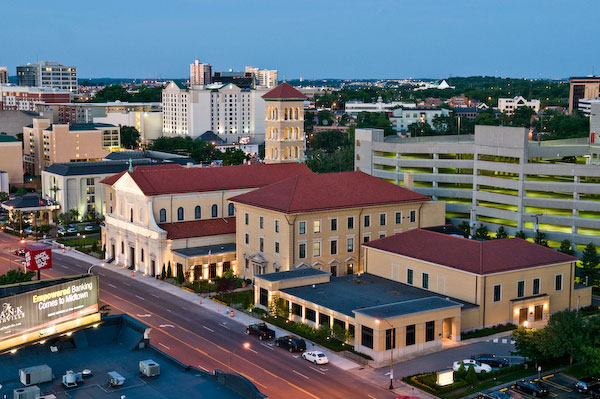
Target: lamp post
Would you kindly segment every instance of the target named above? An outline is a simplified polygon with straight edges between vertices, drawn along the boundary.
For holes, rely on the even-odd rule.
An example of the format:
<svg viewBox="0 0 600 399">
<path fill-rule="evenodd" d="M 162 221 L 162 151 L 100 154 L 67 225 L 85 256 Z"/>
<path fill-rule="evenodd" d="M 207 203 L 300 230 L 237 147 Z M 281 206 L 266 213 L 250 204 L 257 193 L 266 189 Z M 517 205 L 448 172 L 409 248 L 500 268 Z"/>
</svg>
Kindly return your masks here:
<svg viewBox="0 0 600 399">
<path fill-rule="evenodd" d="M 390 373 L 389 371 L 390 377 L 390 383 L 389 388 L 390 390 L 394 389 L 393 384 L 393 355 L 395 336 L 395 330 L 394 328 L 389 321 L 384 319 L 385 322 L 389 325 L 393 335 L 392 334 L 390 345 Z M 377 325 L 379 325 L 381 320 L 377 319 L 375 321 Z"/>
<path fill-rule="evenodd" d="M 99 266 L 104 267 L 105 265 L 105 263 L 103 262 L 99 263 L 97 263 L 90 266 L 87 272 L 87 274 L 91 274 L 91 271 L 94 267 Z"/>
<path fill-rule="evenodd" d="M 230 353 L 228 359 L 228 368 L 230 373 L 232 372 L 231 363 L 231 357 L 236 354 L 239 349 L 243 349 L 247 350 L 250 349 L 250 343 L 248 342 L 244 342 L 241 347 L 239 347 L 231 352 Z"/>
</svg>

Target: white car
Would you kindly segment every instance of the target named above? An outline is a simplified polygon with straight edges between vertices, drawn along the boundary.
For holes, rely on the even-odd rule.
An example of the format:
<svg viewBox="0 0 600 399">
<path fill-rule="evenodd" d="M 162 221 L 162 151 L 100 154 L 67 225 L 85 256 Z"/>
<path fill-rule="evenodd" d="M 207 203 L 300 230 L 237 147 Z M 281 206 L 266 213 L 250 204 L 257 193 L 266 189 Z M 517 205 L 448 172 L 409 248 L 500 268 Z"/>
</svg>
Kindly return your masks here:
<svg viewBox="0 0 600 399">
<path fill-rule="evenodd" d="M 480 363 L 475 360 L 471 359 L 466 359 L 461 361 L 457 361 L 453 363 L 453 369 L 454 371 L 458 371 L 460 367 L 462 361 L 462 363 L 464 363 L 465 370 L 468 370 L 470 365 L 473 365 L 476 374 L 490 372 L 492 371 L 492 367 L 487 364 L 483 363 Z"/>
<path fill-rule="evenodd" d="M 317 364 L 326 364 L 329 362 L 328 359 L 324 353 L 319 351 L 308 351 L 310 352 L 306 352 L 302 353 L 302 357 L 306 360 L 312 362 L 316 365 Z"/>
</svg>

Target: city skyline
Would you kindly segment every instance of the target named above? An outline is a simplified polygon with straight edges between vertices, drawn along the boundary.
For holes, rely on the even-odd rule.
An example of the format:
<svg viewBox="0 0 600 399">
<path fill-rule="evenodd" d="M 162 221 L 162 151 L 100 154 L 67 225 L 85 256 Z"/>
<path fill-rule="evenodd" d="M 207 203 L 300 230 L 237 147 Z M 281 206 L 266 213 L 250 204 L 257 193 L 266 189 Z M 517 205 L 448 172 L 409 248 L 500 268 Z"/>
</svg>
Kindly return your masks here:
<svg viewBox="0 0 600 399">
<path fill-rule="evenodd" d="M 445 78 L 451 76 L 485 75 L 536 78 L 562 78 L 595 73 L 600 67 L 600 55 L 589 50 L 586 40 L 575 40 L 569 35 L 559 34 L 555 27 L 577 20 L 577 37 L 593 37 L 594 17 L 600 9 L 600 4 L 582 0 L 572 2 L 548 1 L 542 9 L 539 3 L 510 1 L 483 5 L 474 1 L 446 3 L 441 1 L 430 2 L 426 5 L 406 2 L 381 1 L 371 5 L 356 1 L 324 3 L 310 2 L 299 7 L 289 4 L 272 4 L 266 0 L 252 3 L 234 2 L 232 6 L 214 2 L 177 1 L 166 4 L 151 1 L 143 2 L 136 0 L 125 4 L 109 1 L 100 7 L 66 1 L 64 7 L 52 8 L 40 1 L 4 4 L 5 30 L 16 32 L 28 21 L 28 34 L 4 43 L 2 64 L 9 68 L 9 74 L 13 77 L 17 65 L 47 60 L 78 66 L 80 78 L 181 78 L 189 75 L 189 65 L 196 58 L 213 65 L 214 71 L 243 70 L 246 65 L 279 70 L 279 80 L 330 78 L 348 79 L 399 78 Z"/>
</svg>

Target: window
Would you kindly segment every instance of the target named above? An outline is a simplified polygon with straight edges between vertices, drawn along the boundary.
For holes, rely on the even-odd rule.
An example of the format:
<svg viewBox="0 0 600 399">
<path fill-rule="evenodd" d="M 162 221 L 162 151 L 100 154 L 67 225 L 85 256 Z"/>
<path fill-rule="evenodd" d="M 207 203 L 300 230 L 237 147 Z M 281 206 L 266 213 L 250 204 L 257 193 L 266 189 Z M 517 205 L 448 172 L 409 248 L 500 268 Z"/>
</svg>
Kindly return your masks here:
<svg viewBox="0 0 600 399">
<path fill-rule="evenodd" d="M 259 240 L 259 250 L 260 252 L 264 252 L 264 238 L 260 237 Z"/>
<path fill-rule="evenodd" d="M 194 216 L 196 220 L 201 219 L 201 205 L 200 207 L 199 205 L 195 207 L 194 212 Z"/>
<path fill-rule="evenodd" d="M 361 328 L 361 345 L 371 349 L 373 349 L 373 329 L 363 325 Z"/>
<path fill-rule="evenodd" d="M 330 222 L 331 231 L 337 231 L 337 218 L 333 218 L 335 219 L 331 219 Z"/>
<path fill-rule="evenodd" d="M 386 235 L 384 233 L 382 233 L 380 234 L 379 235 L 380 240 L 381 238 L 385 238 Z"/>
<path fill-rule="evenodd" d="M 426 322 L 425 335 L 425 341 L 428 342 L 433 341 L 435 337 L 435 322 L 433 321 L 428 321 L 430 322 Z"/>
<path fill-rule="evenodd" d="M 396 347 L 396 339 L 395 328 L 391 328 L 393 329 L 387 329 L 386 332 L 386 350 L 388 350 L 392 349 Z"/>
<path fill-rule="evenodd" d="M 228 216 L 230 216 L 230 217 L 235 215 L 235 208 L 233 203 L 229 203 L 228 206 Z"/>
<path fill-rule="evenodd" d="M 429 275 L 426 273 L 422 273 L 422 288 L 427 289 L 428 289 L 429 285 Z"/>
<path fill-rule="evenodd" d="M 407 284 L 413 285 L 413 279 L 414 273 L 412 269 L 407 269 Z"/>
<path fill-rule="evenodd" d="M 370 215 L 365 215 L 364 218 L 364 227 L 370 227 Z"/>
<path fill-rule="evenodd" d="M 523 297 L 525 293 L 525 281 L 518 281 L 517 290 L 517 297 Z"/>
<path fill-rule="evenodd" d="M 302 317 L 302 306 L 298 304 L 294 303 L 292 303 L 291 308 L 291 312 L 294 316 L 295 315 Z"/>
<path fill-rule="evenodd" d="M 385 226 L 386 224 L 386 215 L 387 214 L 384 213 L 380 214 L 380 222 L 379 220 L 380 226 Z"/>
<path fill-rule="evenodd" d="M 363 235 L 363 242 L 366 243 L 370 241 L 370 237 L 369 235 L 365 235 L 364 237 Z"/>
<path fill-rule="evenodd" d="M 319 257 L 321 254 L 321 242 L 314 242 L 313 245 L 313 257 Z"/>
<path fill-rule="evenodd" d="M 494 302 L 498 302 L 501 301 L 501 285 L 495 285 L 493 288 L 493 300 Z"/>
<path fill-rule="evenodd" d="M 218 217 L 218 208 L 216 204 L 213 204 L 211 208 L 211 217 L 215 218 Z"/>
<path fill-rule="evenodd" d="M 264 228 L 264 218 L 265 217 L 261 216 L 259 218 L 259 228 L 262 229 Z"/>
<path fill-rule="evenodd" d="M 301 243 L 300 245 L 299 243 L 299 253 L 298 257 L 301 259 L 307 258 L 306 257 L 306 245 L 305 243 Z"/>
<path fill-rule="evenodd" d="M 130 209 L 130 222 L 133 222 L 133 209 Z"/>
<path fill-rule="evenodd" d="M 246 258 L 245 261 L 245 268 L 246 270 L 249 269 L 249 259 Z"/>
<path fill-rule="evenodd" d="M 121 241 L 121 254 L 124 254 L 124 243 L 125 242 Z"/>
<path fill-rule="evenodd" d="M 333 320 L 333 326 L 336 326 L 340 328 L 345 330 L 346 328 L 346 326 L 345 321 L 335 318 Z"/>
<path fill-rule="evenodd" d="M 247 233 L 245 233 L 245 244 L 248 245 L 249 243 L 249 234 Z"/>
<path fill-rule="evenodd" d="M 401 224 L 402 222 L 402 212 L 396 212 L 395 215 L 395 223 L 397 224 Z"/>
<path fill-rule="evenodd" d="M 406 326 L 406 346 L 414 345 L 415 343 L 415 325 L 410 325 Z"/>
<path fill-rule="evenodd" d="M 299 222 L 299 234 L 303 235 L 304 234 L 306 233 L 306 222 Z"/>
<path fill-rule="evenodd" d="M 535 278 L 534 277 L 532 286 L 533 288 L 532 294 L 534 295 L 538 295 L 540 292 L 540 280 L 539 278 Z"/>
<path fill-rule="evenodd" d="M 413 210 L 411 211 L 410 212 L 410 222 L 412 223 L 416 222 L 416 212 L 417 211 Z"/>
<path fill-rule="evenodd" d="M 330 254 L 332 255 L 336 255 L 337 253 L 337 240 L 333 240 L 331 241 L 330 242 Z"/>
<path fill-rule="evenodd" d="M 275 243 L 275 253 L 279 254 L 280 244 L 277 240 Z"/>
<path fill-rule="evenodd" d="M 247 213 L 245 213 L 245 225 L 249 225 L 249 214 Z"/>
<path fill-rule="evenodd" d="M 354 251 L 354 238 L 347 238 L 347 252 L 351 253 L 352 252 Z"/>
<path fill-rule="evenodd" d="M 159 223 L 165 223 L 166 221 L 166 209 L 162 208 L 159 212 Z"/>
<path fill-rule="evenodd" d="M 308 320 L 315 322 L 316 320 L 316 314 L 315 310 L 307 308 L 305 308 L 305 318 Z"/>
<path fill-rule="evenodd" d="M 261 305 L 266 306 L 268 306 L 268 292 L 266 289 L 262 288 L 260 288 L 259 300 Z"/>
<path fill-rule="evenodd" d="M 279 233 L 279 220 L 275 220 L 275 232 L 278 233 Z"/>
<path fill-rule="evenodd" d="M 177 220 L 180 221 L 184 220 L 184 211 L 183 207 L 179 207 L 177 211 Z"/>
<path fill-rule="evenodd" d="M 322 313 L 319 313 L 319 325 L 324 325 L 328 327 L 330 326 L 330 316 Z"/>
<path fill-rule="evenodd" d="M 313 232 L 316 233 L 320 233 L 321 231 L 321 221 L 319 220 L 315 220 L 313 223 Z"/>
<path fill-rule="evenodd" d="M 353 229 L 354 227 L 354 217 L 348 217 L 347 220 L 347 228 L 349 229 Z"/>
<path fill-rule="evenodd" d="M 562 275 L 555 275 L 555 290 L 558 291 L 562 290 Z"/>
</svg>

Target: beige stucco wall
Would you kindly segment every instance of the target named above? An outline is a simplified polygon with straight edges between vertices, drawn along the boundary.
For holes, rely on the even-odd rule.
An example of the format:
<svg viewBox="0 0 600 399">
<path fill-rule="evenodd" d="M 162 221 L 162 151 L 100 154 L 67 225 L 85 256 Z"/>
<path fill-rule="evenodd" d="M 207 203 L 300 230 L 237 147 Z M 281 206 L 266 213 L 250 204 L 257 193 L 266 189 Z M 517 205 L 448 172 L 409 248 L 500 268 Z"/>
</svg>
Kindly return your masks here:
<svg viewBox="0 0 600 399">
<path fill-rule="evenodd" d="M 15 184 L 23 184 L 23 157 L 22 142 L 18 141 L 12 142 L 0 142 L 0 170 L 8 172 L 9 183 L 10 185 Z"/>
<path fill-rule="evenodd" d="M 298 162 L 299 159 L 304 161 L 305 140 L 304 127 L 304 105 L 302 100 L 272 100 L 266 99 L 265 104 L 265 163 Z"/>
</svg>

